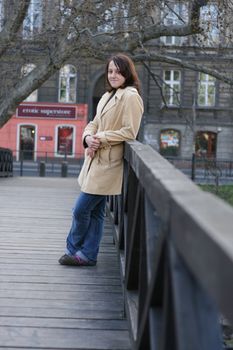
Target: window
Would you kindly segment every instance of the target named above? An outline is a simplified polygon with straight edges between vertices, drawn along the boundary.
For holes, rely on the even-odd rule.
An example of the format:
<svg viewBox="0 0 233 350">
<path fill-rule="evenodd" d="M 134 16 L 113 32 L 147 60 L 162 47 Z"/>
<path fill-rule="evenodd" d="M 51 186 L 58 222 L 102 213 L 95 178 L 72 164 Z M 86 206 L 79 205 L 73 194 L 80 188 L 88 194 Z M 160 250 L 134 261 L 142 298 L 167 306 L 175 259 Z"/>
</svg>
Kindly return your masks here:
<svg viewBox="0 0 233 350">
<path fill-rule="evenodd" d="M 76 70 L 74 66 L 70 65 L 65 65 L 64 67 L 60 69 L 59 84 L 59 102 L 68 103 L 75 103 L 76 101 L 76 74 Z"/>
<path fill-rule="evenodd" d="M 3 0 L 0 0 L 0 32 L 3 28 L 4 14 L 4 4 Z"/>
<path fill-rule="evenodd" d="M 219 38 L 220 32 L 218 25 L 218 6 L 215 4 L 209 4 L 207 5 L 202 7 L 201 10 L 200 14 L 201 22 L 201 26 L 204 30 L 204 34 L 201 36 L 199 36 L 199 39 L 204 42 L 202 43 L 207 45 L 216 44 L 219 42 Z"/>
<path fill-rule="evenodd" d="M 216 80 L 215 78 L 207 74 L 201 73 L 199 73 L 198 93 L 198 105 L 201 106 L 214 106 L 215 104 L 215 93 L 216 87 L 215 89 Z"/>
<path fill-rule="evenodd" d="M 23 24 L 23 37 L 27 39 L 31 39 L 34 35 L 39 33 L 42 26 L 42 1 L 40 0 L 31 0 L 28 10 L 27 16 L 25 18 Z"/>
<path fill-rule="evenodd" d="M 28 75 L 36 66 L 33 64 L 26 64 L 22 67 L 21 71 L 21 75 L 22 77 Z M 38 90 L 34 90 L 24 101 L 31 102 L 36 102 L 38 99 Z"/>
<path fill-rule="evenodd" d="M 68 155 L 72 156 L 74 152 L 74 130 L 73 126 L 69 126 L 66 125 L 62 126 L 58 126 L 57 129 L 57 134 L 56 151 L 57 155 Z"/>
<path fill-rule="evenodd" d="M 61 20 L 61 24 L 64 24 L 65 20 L 71 16 L 72 1 L 70 0 L 66 1 L 64 0 L 60 0 L 60 10 Z"/>
<path fill-rule="evenodd" d="M 171 106 L 174 105 L 178 106 L 180 103 L 180 91 L 181 75 L 180 71 L 172 70 L 165 70 L 164 73 L 164 78 L 163 76 L 164 82 L 163 91 L 165 100 L 167 104 L 167 105 Z"/>
<path fill-rule="evenodd" d="M 68 24 L 69 29 L 67 32 L 67 39 L 70 40 L 76 37 L 78 32 L 77 29 L 80 25 L 80 21 L 83 23 L 82 21 L 84 20 L 83 16 L 82 11 L 80 12 L 76 7 L 75 1 L 76 2 L 78 1 L 76 0 L 60 0 L 59 4 L 60 16 L 60 22 L 63 27 L 63 25 L 67 26 Z M 90 20 L 89 22 L 86 15 L 85 19 L 87 22 L 87 27 L 90 23 Z"/>
<path fill-rule="evenodd" d="M 180 26 L 187 24 L 188 20 L 188 8 L 186 4 L 182 3 L 178 3 L 174 4 L 168 4 L 170 5 L 164 4 L 164 11 L 162 12 L 162 16 L 163 24 L 168 27 L 173 25 Z M 178 45 L 182 43 L 184 38 L 180 37 L 172 36 L 168 36 L 166 37 L 162 37 L 161 40 L 167 45 Z"/>
<path fill-rule="evenodd" d="M 198 131 L 196 135 L 196 143 L 195 147 L 196 153 L 199 157 L 200 156 L 215 157 L 216 155 L 217 137 L 217 133 L 212 132 L 208 131 Z"/>
<path fill-rule="evenodd" d="M 128 10 L 125 4 L 119 3 L 117 3 L 108 9 L 107 10 L 105 5 L 104 4 L 105 8 L 100 20 L 100 26 L 99 24 L 98 29 L 100 32 L 115 31 L 127 28 L 128 23 Z"/>
<path fill-rule="evenodd" d="M 178 156 L 179 152 L 180 144 L 180 132 L 176 130 L 170 129 L 165 129 L 167 130 L 162 130 L 160 136 L 160 153 L 164 156 Z"/>
</svg>

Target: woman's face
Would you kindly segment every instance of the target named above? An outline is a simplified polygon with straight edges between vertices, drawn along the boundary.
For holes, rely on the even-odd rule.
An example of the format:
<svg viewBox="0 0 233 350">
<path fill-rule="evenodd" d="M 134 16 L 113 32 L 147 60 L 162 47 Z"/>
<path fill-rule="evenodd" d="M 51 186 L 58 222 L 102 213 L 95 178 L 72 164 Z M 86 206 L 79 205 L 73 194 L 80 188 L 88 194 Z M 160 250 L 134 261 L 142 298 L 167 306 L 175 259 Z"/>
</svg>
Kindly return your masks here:
<svg viewBox="0 0 233 350">
<path fill-rule="evenodd" d="M 108 68 L 108 80 L 112 88 L 116 89 L 120 87 L 124 84 L 126 79 L 124 77 L 120 72 L 116 65 L 115 65 L 113 61 L 110 61 Z"/>
</svg>

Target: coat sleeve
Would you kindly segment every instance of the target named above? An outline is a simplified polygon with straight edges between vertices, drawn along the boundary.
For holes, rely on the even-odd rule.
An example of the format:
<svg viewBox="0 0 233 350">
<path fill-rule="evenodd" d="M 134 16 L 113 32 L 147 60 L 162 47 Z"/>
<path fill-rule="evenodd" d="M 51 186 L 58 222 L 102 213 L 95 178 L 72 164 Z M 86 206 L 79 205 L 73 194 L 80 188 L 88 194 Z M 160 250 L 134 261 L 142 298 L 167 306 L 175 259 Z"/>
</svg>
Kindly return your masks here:
<svg viewBox="0 0 233 350">
<path fill-rule="evenodd" d="M 126 97 L 126 101 L 124 103 L 123 113 L 122 120 L 122 127 L 118 130 L 108 130 L 96 133 L 96 136 L 100 138 L 102 148 L 108 145 L 114 145 L 122 142 L 136 139 L 139 129 L 143 112 L 143 103 L 141 97 L 137 94 L 133 94 Z"/>
</svg>

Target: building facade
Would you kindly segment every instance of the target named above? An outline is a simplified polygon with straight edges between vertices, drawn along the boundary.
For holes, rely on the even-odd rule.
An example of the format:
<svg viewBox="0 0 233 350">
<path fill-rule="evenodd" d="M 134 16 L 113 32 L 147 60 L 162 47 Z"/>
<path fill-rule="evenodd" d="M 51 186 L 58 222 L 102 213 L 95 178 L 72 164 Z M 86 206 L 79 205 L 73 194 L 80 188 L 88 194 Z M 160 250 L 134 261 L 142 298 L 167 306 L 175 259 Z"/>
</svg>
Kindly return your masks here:
<svg viewBox="0 0 233 350">
<path fill-rule="evenodd" d="M 60 158 L 68 157 L 69 158 L 83 158 L 82 134 L 87 121 L 87 104 L 69 104 L 38 102 L 23 102 L 17 109 L 16 113 L 4 127 L 0 131 L 0 142 L 1 146 L 11 149 L 16 160 L 33 160 L 53 158 L 55 157 Z"/>
<path fill-rule="evenodd" d="M 190 158 L 194 152 L 198 154 L 221 159 L 233 159 L 233 114 L 233 91 L 229 86 L 206 74 L 165 63 L 152 62 L 146 67 L 142 64 L 137 64 L 137 68 L 142 84 L 142 95 L 145 107 L 144 115 L 139 137 L 142 142 L 149 144 L 163 155 L 186 158 Z M 65 153 L 70 157 L 78 157 L 83 154 L 81 136 L 85 124 L 94 117 L 97 103 L 105 90 L 104 69 L 104 64 L 94 59 L 78 60 L 73 56 L 60 70 L 37 90 L 32 93 L 19 107 L 15 115 L 0 131 L 0 146 L 12 148 L 17 159 L 21 152 L 29 147 L 28 158 L 36 160 L 40 152 L 48 153 L 57 158 Z M 208 28 L 205 45 L 208 49 L 208 53 L 204 52 L 196 43 L 197 38 L 164 37 L 149 43 L 150 49 L 192 62 L 208 66 L 217 65 L 231 71 L 231 67 L 227 59 L 228 55 L 227 49 L 222 49 L 221 56 L 217 53 L 215 43 L 219 43 L 221 39 L 215 19 L 219 10 L 215 2 L 211 2 L 208 6 L 202 8 L 202 18 L 206 19 L 211 13 L 211 24 Z M 161 16 L 164 25 L 176 24 L 181 25 L 187 20 L 189 8 L 187 1 L 174 1 L 172 10 L 164 7 L 163 12 L 156 13 L 155 17 Z M 38 14 L 41 2 L 37 0 L 31 0 L 32 6 L 29 12 L 32 21 L 25 21 L 25 36 L 40 26 L 43 13 Z M 28 74 L 34 65 L 33 60 L 26 65 L 22 66 L 22 74 Z"/>
<path fill-rule="evenodd" d="M 163 63 L 159 64 L 154 62 L 150 64 L 150 68 L 153 73 L 153 80 L 148 71 L 143 74 L 145 111 L 145 119 L 143 136 L 144 142 L 150 143 L 155 149 L 168 156 L 175 156 L 189 159 L 194 152 L 199 155 L 221 159 L 233 159 L 233 145 L 232 141 L 233 135 L 233 94 L 232 87 L 216 79 L 210 75 L 193 70 L 182 68 L 177 65 Z M 231 54 L 231 43 L 227 42 L 227 35 L 221 25 L 219 17 L 223 9 L 219 8 L 220 2 L 212 1 L 201 9 L 201 23 L 204 34 L 200 36 L 174 37 L 176 36 L 163 37 L 152 43 L 159 53 L 192 63 L 221 71 L 226 75 L 232 76 L 232 68 L 229 58 Z M 174 25 L 181 26 L 187 22 L 190 9 L 188 1 L 174 1 L 169 7 L 165 7 L 158 15 L 165 26 Z"/>
</svg>

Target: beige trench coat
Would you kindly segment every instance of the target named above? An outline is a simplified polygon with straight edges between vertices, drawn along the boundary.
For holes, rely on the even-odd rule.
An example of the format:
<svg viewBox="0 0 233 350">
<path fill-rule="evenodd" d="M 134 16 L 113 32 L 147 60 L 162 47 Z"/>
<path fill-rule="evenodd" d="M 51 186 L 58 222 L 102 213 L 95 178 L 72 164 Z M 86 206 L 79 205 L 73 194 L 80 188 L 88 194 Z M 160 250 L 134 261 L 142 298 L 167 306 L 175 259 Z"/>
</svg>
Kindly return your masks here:
<svg viewBox="0 0 233 350">
<path fill-rule="evenodd" d="M 82 191 L 86 193 L 102 195 L 115 195 L 121 193 L 123 174 L 123 147 L 124 141 L 134 140 L 138 132 L 143 112 L 143 102 L 135 87 L 127 87 L 124 89 L 119 88 L 109 102 L 105 105 L 112 93 L 107 92 L 103 95 L 97 106 L 97 112 L 93 121 L 89 122 L 84 131 L 83 136 L 83 140 L 88 135 L 94 135 L 98 136 L 101 142 L 100 146 L 93 159 L 85 153 L 85 160 L 78 179 Z"/>
</svg>

